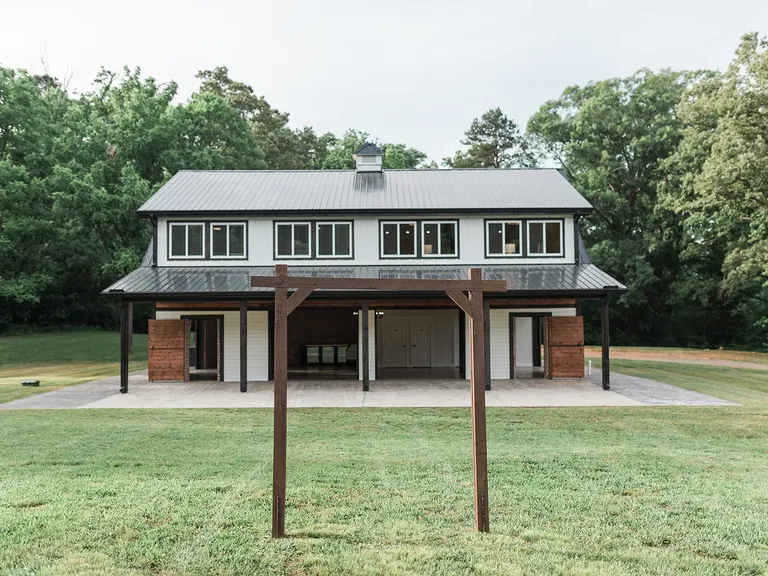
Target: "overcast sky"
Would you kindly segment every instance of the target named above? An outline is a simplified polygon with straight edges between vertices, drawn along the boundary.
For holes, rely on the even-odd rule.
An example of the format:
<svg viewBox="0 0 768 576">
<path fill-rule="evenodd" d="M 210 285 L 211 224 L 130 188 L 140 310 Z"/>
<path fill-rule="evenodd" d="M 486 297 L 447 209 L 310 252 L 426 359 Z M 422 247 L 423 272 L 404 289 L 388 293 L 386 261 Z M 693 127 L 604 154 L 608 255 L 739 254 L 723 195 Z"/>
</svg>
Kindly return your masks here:
<svg viewBox="0 0 768 576">
<path fill-rule="evenodd" d="M 753 30 L 768 35 L 768 3 L 764 0 L 567 1 L 477 0 L 303 1 L 165 0 L 119 2 L 75 0 L 0 0 L 0 65 L 40 72 L 45 58 L 49 72 L 60 77 L 71 74 L 70 88 L 85 90 L 101 66 L 119 71 L 123 65 L 138 66 L 161 81 L 176 80 L 183 99 L 197 88 L 196 71 L 225 64 L 234 78 L 248 83 L 273 106 L 290 113 L 293 126 L 311 125 L 319 132 L 341 132 L 350 127 L 366 131 L 383 142 L 402 142 L 420 149 L 437 161 L 455 151 L 471 120 L 492 107 L 499 107 L 522 126 L 543 101 L 557 97 L 566 86 L 610 77 L 630 75 L 641 67 L 686 69 L 726 67 L 742 34 Z"/>
</svg>

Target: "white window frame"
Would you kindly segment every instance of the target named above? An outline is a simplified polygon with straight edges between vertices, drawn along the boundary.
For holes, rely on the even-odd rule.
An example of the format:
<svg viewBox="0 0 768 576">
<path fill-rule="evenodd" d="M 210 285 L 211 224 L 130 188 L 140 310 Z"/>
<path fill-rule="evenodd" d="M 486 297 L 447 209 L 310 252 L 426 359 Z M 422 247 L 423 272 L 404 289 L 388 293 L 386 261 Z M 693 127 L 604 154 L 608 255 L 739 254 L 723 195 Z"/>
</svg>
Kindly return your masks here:
<svg viewBox="0 0 768 576">
<path fill-rule="evenodd" d="M 537 220 L 526 220 L 526 229 L 528 244 L 527 256 L 543 257 L 550 258 L 564 257 L 564 222 L 561 220 L 547 220 L 539 219 Z M 546 225 L 551 223 L 557 224 L 560 228 L 560 241 L 559 252 L 555 253 L 547 253 Z M 530 239 L 530 228 L 531 224 L 542 224 L 542 232 L 543 236 L 542 241 L 542 246 L 543 252 L 533 252 L 530 250 L 531 246 Z"/>
<path fill-rule="evenodd" d="M 458 223 L 456 220 L 425 220 L 421 222 L 421 237 L 420 246 L 422 258 L 456 258 L 458 255 L 458 238 L 459 240 Z M 454 226 L 454 251 L 450 254 L 444 254 L 440 253 L 442 239 L 441 228 L 445 224 Z M 426 253 L 424 249 L 426 236 L 425 231 L 425 225 L 434 225 L 438 225 L 437 244 L 436 246 L 437 250 L 429 254 Z"/>
<path fill-rule="evenodd" d="M 192 221 L 184 222 L 172 221 L 168 223 L 167 233 L 168 235 L 168 260 L 202 260 L 206 259 L 205 250 L 205 245 L 206 223 L 203 221 Z M 202 253 L 199 255 L 189 255 L 189 226 L 201 226 L 203 238 L 201 243 Z M 172 249 L 173 235 L 173 227 L 184 227 L 185 233 L 185 253 L 183 256 L 177 255 L 173 255 Z"/>
<path fill-rule="evenodd" d="M 519 258 L 523 257 L 523 229 L 524 225 L 522 220 L 513 220 L 486 220 L 485 236 L 486 252 L 486 258 Z M 518 224 L 518 238 L 517 240 L 518 252 L 513 254 L 506 254 L 503 250 L 507 243 L 505 224 Z M 489 229 L 492 224 L 502 224 L 502 253 L 496 254 L 490 253 L 490 244 L 491 234 Z"/>
<path fill-rule="evenodd" d="M 212 222 L 209 229 L 210 259 L 246 259 L 248 251 L 247 248 L 247 222 Z M 242 255 L 230 255 L 229 238 L 229 226 L 241 226 L 243 229 L 243 245 L 244 251 Z M 223 226 L 227 228 L 226 233 L 226 249 L 227 255 L 214 255 L 213 248 L 213 228 L 217 226 Z"/>
<path fill-rule="evenodd" d="M 312 227 L 312 223 L 308 221 L 275 221 L 274 226 L 274 255 L 275 259 L 311 259 L 313 254 Z M 306 226 L 308 230 L 308 254 L 304 255 L 295 255 L 295 226 Z M 291 226 L 291 254 L 279 254 L 278 231 L 280 226 Z"/>
<path fill-rule="evenodd" d="M 316 259 L 351 259 L 353 256 L 353 223 L 349 221 L 318 221 L 315 223 L 316 245 Z M 340 255 L 336 253 L 336 242 L 335 227 L 338 226 L 347 226 L 349 229 L 349 254 L 344 254 Z M 328 225 L 332 226 L 332 254 L 320 254 L 319 228 L 323 225 Z"/>
<path fill-rule="evenodd" d="M 408 258 L 412 258 L 414 259 L 418 257 L 418 242 L 416 237 L 418 228 L 416 220 L 391 220 L 387 221 L 380 221 L 380 258 L 383 259 Z M 400 225 L 404 225 L 402 224 L 412 225 L 414 236 L 414 250 L 412 254 L 400 254 Z M 397 225 L 397 241 L 398 254 L 384 254 L 384 225 Z"/>
</svg>

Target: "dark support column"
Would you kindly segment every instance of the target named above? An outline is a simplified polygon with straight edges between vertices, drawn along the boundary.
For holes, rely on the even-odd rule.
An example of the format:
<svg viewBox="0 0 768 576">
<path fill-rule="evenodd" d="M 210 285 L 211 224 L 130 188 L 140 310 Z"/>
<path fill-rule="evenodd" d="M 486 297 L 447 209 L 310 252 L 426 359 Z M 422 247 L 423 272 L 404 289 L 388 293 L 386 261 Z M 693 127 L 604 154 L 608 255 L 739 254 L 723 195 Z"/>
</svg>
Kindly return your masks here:
<svg viewBox="0 0 768 576">
<path fill-rule="evenodd" d="M 120 307 L 120 332 L 121 336 L 120 343 L 120 393 L 128 393 L 128 382 L 129 360 L 130 356 L 129 345 L 128 327 L 129 321 L 129 303 L 121 300 Z"/>
<path fill-rule="evenodd" d="M 458 352 L 459 358 L 459 372 L 460 378 L 465 379 L 467 374 L 466 369 L 466 314 L 461 310 L 459 310 L 459 322 L 458 326 L 459 334 L 458 333 L 459 348 Z"/>
<path fill-rule="evenodd" d="M 487 391 L 491 390 L 491 366 L 490 343 L 490 302 L 484 298 L 483 306 L 484 330 L 484 356 L 485 378 L 485 390 Z"/>
<path fill-rule="evenodd" d="M 575 310 L 576 316 L 581 316 L 582 314 L 582 300 L 580 299 L 576 299 L 576 303 Z"/>
<path fill-rule="evenodd" d="M 287 288 L 278 286 L 275 290 L 274 363 L 274 436 L 273 461 L 272 538 L 282 538 L 285 534 L 285 513 L 287 436 L 287 324 L 288 318 L 287 297 Z M 275 276 L 287 276 L 287 265 L 275 265 Z"/>
<path fill-rule="evenodd" d="M 134 310 L 134 305 L 131 301 L 128 304 L 128 349 L 130 355 L 133 351 L 133 344 Z"/>
<path fill-rule="evenodd" d="M 609 347 L 609 312 L 608 297 L 604 296 L 601 300 L 601 313 L 602 335 L 602 387 L 605 391 L 610 389 L 610 370 Z"/>
<path fill-rule="evenodd" d="M 240 392 L 243 393 L 247 392 L 247 301 L 241 301 L 240 304 Z"/>
<path fill-rule="evenodd" d="M 369 354 L 369 304 L 367 300 L 363 300 L 361 304 L 361 315 L 362 313 L 361 324 L 362 328 L 361 333 L 362 375 L 362 385 L 363 391 L 369 391 L 369 365 L 370 361 Z"/>
</svg>

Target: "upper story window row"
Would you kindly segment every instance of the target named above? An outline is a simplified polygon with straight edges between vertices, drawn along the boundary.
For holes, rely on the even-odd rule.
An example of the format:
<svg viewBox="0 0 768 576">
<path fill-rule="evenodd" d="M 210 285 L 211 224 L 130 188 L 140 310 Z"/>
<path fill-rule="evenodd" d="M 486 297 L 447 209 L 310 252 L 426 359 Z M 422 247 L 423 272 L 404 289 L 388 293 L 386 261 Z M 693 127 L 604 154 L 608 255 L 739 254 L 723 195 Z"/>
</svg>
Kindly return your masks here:
<svg viewBox="0 0 768 576">
<path fill-rule="evenodd" d="M 378 251 L 380 259 L 444 259 L 460 258 L 459 220 L 378 220 Z M 485 219 L 484 224 L 484 246 L 486 259 L 531 257 L 538 258 L 564 257 L 564 219 Z M 351 221 L 273 221 L 273 259 L 350 259 L 354 257 L 354 225 Z M 168 226 L 168 252 L 170 260 L 187 260 L 248 259 L 247 222 L 183 222 L 169 221 Z M 368 243 L 375 239 L 363 239 Z"/>
<path fill-rule="evenodd" d="M 247 226 L 245 222 L 168 222 L 169 259 L 178 260 L 237 259 L 245 259 L 247 255 Z"/>
</svg>

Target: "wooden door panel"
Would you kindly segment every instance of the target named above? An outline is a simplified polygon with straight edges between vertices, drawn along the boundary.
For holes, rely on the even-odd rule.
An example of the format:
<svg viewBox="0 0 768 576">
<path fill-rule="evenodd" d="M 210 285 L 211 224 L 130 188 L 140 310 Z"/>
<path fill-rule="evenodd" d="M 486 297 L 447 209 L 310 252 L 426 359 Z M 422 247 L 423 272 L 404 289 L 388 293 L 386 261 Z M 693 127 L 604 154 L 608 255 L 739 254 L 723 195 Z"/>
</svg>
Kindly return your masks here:
<svg viewBox="0 0 768 576">
<path fill-rule="evenodd" d="M 411 319 L 409 325 L 409 367 L 431 367 L 431 322 L 428 320 L 421 320 Z"/>
<path fill-rule="evenodd" d="M 149 348 L 148 363 L 149 381 L 156 381 L 171 380 L 176 381 L 186 379 L 186 336 L 188 328 L 188 320 L 149 320 L 148 343 Z"/>
</svg>

